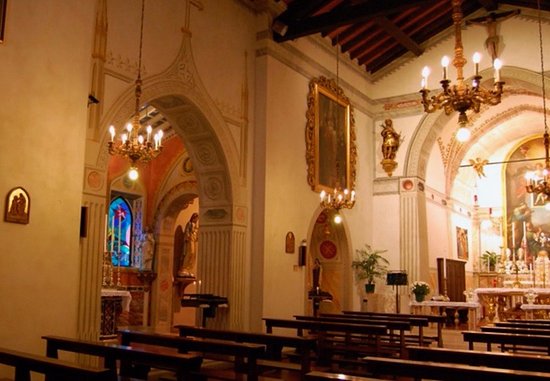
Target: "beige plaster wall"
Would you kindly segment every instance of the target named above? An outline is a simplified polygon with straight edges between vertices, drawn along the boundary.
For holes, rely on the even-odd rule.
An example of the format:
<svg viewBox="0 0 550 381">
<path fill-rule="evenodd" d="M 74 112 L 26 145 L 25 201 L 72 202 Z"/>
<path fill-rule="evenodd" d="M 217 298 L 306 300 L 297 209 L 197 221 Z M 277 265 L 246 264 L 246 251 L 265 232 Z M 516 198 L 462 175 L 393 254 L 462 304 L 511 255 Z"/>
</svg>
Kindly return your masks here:
<svg viewBox="0 0 550 381">
<path fill-rule="evenodd" d="M 2 346 L 44 354 L 44 347 L 40 336 L 46 334 L 76 336 L 79 277 L 79 229 L 89 77 L 92 29 L 94 20 L 94 1 L 78 2 L 58 0 L 43 2 L 28 0 L 8 1 L 5 41 L 0 47 L 0 81 L 2 88 L 0 99 L 1 138 L 0 143 L 0 194 L 2 198 L 1 214 L 5 212 L 4 197 L 11 188 L 22 185 L 31 196 L 30 224 L 23 225 L 1 222 L 0 235 L 1 250 L 0 261 L 0 340 Z"/>
</svg>

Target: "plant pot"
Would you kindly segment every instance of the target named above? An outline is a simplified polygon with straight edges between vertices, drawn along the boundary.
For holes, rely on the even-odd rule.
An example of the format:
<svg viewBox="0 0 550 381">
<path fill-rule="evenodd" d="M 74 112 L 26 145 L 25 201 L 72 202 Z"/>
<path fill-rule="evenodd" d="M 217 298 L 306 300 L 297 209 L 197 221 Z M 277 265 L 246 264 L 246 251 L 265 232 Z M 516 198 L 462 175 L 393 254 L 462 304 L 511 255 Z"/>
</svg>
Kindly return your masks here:
<svg viewBox="0 0 550 381">
<path fill-rule="evenodd" d="M 418 302 L 423 302 L 425 298 L 425 295 L 423 294 L 417 293 L 413 294 L 415 295 L 415 301 Z"/>
<path fill-rule="evenodd" d="M 366 293 L 374 293 L 375 289 L 375 285 L 374 283 L 372 284 L 368 283 L 366 284 L 365 285 L 365 289 Z"/>
</svg>

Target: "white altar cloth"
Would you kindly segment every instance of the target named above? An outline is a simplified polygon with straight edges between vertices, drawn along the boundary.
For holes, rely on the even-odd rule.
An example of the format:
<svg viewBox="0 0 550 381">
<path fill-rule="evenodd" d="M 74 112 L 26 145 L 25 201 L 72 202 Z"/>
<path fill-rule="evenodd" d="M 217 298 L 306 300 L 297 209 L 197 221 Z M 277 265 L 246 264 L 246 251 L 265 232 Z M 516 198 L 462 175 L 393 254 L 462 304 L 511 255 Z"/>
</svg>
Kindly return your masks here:
<svg viewBox="0 0 550 381">
<path fill-rule="evenodd" d="M 123 311 L 129 312 L 130 308 L 130 303 L 132 298 L 130 292 L 125 290 L 107 289 L 102 289 L 101 292 L 101 297 L 121 297 L 122 299 L 122 303 L 121 301 Z"/>
</svg>

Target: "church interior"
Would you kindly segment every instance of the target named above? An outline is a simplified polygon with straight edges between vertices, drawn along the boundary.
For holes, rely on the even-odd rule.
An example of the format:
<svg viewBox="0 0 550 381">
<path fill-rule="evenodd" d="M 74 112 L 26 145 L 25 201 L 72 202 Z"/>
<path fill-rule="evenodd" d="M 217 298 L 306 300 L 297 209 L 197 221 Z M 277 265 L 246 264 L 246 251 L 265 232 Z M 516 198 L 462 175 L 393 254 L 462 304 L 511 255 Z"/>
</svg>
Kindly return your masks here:
<svg viewBox="0 0 550 381">
<path fill-rule="evenodd" d="M 456 333 L 467 331 L 466 340 L 490 340 L 480 334 L 550 336 L 550 269 L 550 139 L 549 134 L 550 2 L 546 0 L 416 0 L 412 1 L 332 0 L 122 0 L 66 1 L 0 0 L 0 115 L 3 122 L 0 143 L 0 192 L 3 196 L 0 267 L 0 347 L 44 356 L 46 335 L 98 342 L 116 342 L 127 328 L 177 337 L 188 327 L 259 334 L 271 330 L 311 328 L 315 332 L 341 325 L 347 313 L 358 312 L 348 326 L 367 326 L 359 317 L 423 320 Z M 377 376 L 377 361 L 386 369 L 405 352 L 405 337 L 397 352 L 373 362 L 369 377 Z M 513 379 L 542 379 L 523 357 Z M 13 377 L 13 367 L 0 354 L 0 377 Z M 306 375 L 302 366 L 302 379 L 331 379 L 329 374 Z M 411 328 L 423 348 L 422 328 Z M 441 336 L 425 346 L 441 347 Z"/>
</svg>

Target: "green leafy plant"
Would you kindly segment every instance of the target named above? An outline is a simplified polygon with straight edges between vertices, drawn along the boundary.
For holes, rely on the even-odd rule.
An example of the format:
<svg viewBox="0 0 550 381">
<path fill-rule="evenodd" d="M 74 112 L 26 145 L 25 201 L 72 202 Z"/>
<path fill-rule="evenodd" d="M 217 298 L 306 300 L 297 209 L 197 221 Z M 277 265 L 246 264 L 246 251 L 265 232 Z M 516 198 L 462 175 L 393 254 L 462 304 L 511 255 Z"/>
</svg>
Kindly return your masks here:
<svg viewBox="0 0 550 381">
<path fill-rule="evenodd" d="M 489 267 L 489 269 L 494 269 L 498 259 L 498 257 L 497 253 L 492 251 L 487 250 L 482 254 L 481 258 L 483 264 L 487 264 Z"/>
<path fill-rule="evenodd" d="M 352 267 L 355 271 L 357 281 L 366 280 L 368 284 L 373 284 L 375 279 L 383 277 L 387 272 L 387 266 L 389 265 L 389 261 L 380 255 L 388 251 L 386 250 L 373 250 L 370 245 L 366 244 L 364 248 L 356 250 L 356 259 L 352 263 Z"/>
</svg>

